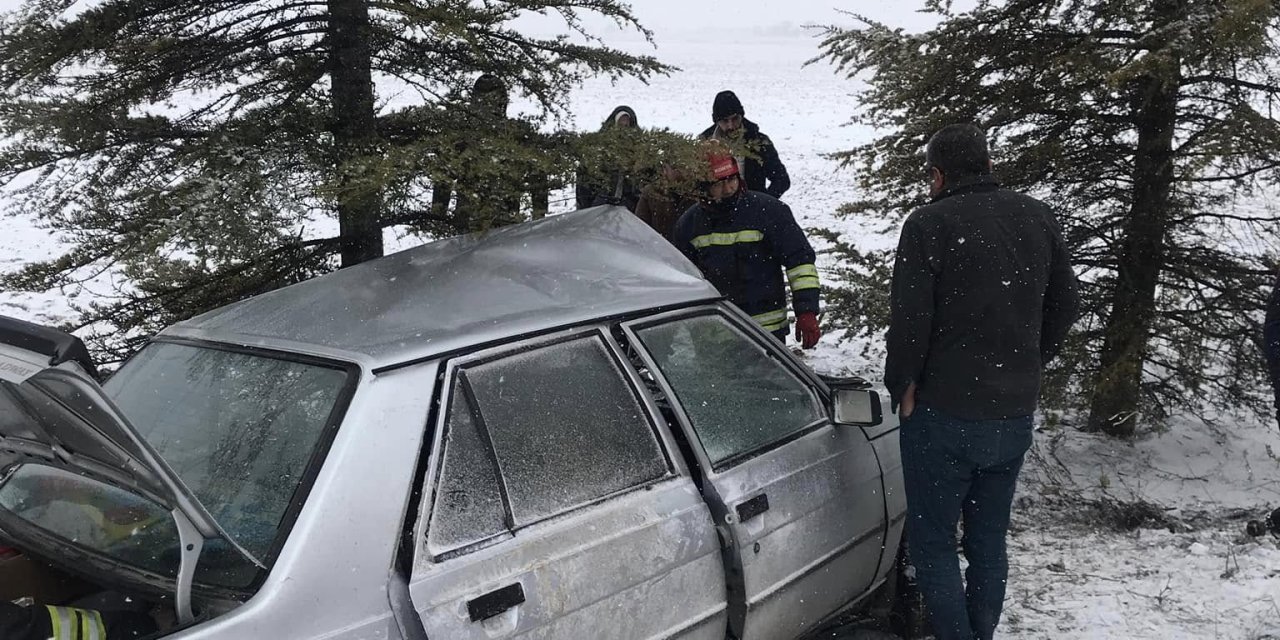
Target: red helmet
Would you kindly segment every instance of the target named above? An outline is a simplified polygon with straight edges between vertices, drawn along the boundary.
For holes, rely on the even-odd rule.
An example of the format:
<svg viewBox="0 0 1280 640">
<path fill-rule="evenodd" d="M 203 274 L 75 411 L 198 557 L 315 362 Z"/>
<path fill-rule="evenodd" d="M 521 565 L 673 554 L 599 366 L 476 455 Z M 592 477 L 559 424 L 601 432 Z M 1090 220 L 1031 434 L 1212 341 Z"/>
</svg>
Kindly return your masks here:
<svg viewBox="0 0 1280 640">
<path fill-rule="evenodd" d="M 710 168 L 710 177 L 712 182 L 723 180 L 739 174 L 739 168 L 737 162 L 730 149 L 723 143 L 717 140 L 710 140 L 707 144 L 704 154 Z"/>
</svg>

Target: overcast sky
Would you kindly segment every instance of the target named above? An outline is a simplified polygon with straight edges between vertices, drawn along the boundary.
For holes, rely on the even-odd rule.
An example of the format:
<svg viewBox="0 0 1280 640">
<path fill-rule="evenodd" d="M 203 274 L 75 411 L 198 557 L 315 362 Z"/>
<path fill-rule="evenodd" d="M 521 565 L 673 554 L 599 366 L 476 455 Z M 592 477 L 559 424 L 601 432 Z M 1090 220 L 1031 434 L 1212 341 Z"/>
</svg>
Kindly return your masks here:
<svg viewBox="0 0 1280 640">
<path fill-rule="evenodd" d="M 860 14 L 898 26 L 913 29 L 927 26 L 933 22 L 915 12 L 925 3 L 921 0 L 642 0 L 633 0 L 632 7 L 644 25 L 656 31 L 679 30 L 690 28 L 744 28 L 767 27 L 786 22 L 798 25 L 809 23 L 825 24 L 850 22 L 849 17 L 840 13 L 841 10 Z"/>
<path fill-rule="evenodd" d="M 787 22 L 792 24 L 848 22 L 847 18 L 840 15 L 838 9 L 865 14 L 873 18 L 912 30 L 928 26 L 932 21 L 914 12 L 923 4 L 922 0 L 631 0 L 632 7 L 645 26 L 659 33 L 713 27 L 743 29 L 772 27 Z M 20 6 L 23 0 L 0 0 L 0 11 L 10 11 Z M 593 25 L 596 29 L 604 25 Z"/>
</svg>

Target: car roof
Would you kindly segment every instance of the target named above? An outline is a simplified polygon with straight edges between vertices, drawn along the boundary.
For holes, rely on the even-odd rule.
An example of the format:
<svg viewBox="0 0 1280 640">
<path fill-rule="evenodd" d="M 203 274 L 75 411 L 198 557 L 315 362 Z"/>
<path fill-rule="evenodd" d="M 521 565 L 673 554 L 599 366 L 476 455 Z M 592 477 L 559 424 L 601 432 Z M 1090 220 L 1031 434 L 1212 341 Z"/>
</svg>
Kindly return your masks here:
<svg viewBox="0 0 1280 640">
<path fill-rule="evenodd" d="M 351 359 L 374 369 L 426 358 L 521 335 L 648 310 L 717 299 L 721 295 L 671 244 L 623 207 L 595 207 L 528 223 L 433 242 L 222 307 L 165 329 L 160 335 L 223 342 Z"/>
</svg>

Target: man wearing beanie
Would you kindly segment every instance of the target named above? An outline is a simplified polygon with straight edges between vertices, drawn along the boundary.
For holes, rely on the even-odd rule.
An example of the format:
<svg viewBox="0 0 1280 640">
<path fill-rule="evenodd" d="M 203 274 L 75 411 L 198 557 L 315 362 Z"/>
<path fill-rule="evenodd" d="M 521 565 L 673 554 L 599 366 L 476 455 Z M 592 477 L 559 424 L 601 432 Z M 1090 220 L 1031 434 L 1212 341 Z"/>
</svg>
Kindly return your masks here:
<svg viewBox="0 0 1280 640">
<path fill-rule="evenodd" d="M 795 337 L 805 349 L 814 348 L 821 335 L 817 314 L 819 310 L 820 284 L 815 264 L 815 252 L 786 204 L 768 195 L 744 189 L 737 164 L 728 147 L 717 141 L 711 141 L 704 152 L 707 168 L 698 188 L 700 203 L 687 210 L 675 224 L 674 244 L 724 296 L 784 343 L 789 329 L 785 277 L 790 287 L 797 328 Z"/>
<path fill-rule="evenodd" d="M 726 90 L 716 94 L 713 105 L 713 117 L 714 125 L 700 134 L 701 140 L 716 139 L 728 143 L 733 150 L 745 185 L 748 190 L 767 194 L 779 199 L 790 187 L 789 175 L 769 137 L 761 132 L 759 126 L 745 118 L 745 111 L 739 98 L 731 91 Z"/>
</svg>

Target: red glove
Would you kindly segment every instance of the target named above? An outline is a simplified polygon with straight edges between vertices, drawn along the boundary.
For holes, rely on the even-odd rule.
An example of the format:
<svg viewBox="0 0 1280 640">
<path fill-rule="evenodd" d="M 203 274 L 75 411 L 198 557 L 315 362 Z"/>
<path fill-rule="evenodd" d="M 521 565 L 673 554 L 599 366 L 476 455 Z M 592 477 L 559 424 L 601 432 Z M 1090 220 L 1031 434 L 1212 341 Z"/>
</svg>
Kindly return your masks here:
<svg viewBox="0 0 1280 640">
<path fill-rule="evenodd" d="M 801 343 L 802 348 L 807 349 L 812 349 L 818 342 L 822 334 L 816 313 L 811 312 L 797 314 L 795 339 Z"/>
</svg>

